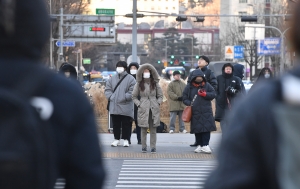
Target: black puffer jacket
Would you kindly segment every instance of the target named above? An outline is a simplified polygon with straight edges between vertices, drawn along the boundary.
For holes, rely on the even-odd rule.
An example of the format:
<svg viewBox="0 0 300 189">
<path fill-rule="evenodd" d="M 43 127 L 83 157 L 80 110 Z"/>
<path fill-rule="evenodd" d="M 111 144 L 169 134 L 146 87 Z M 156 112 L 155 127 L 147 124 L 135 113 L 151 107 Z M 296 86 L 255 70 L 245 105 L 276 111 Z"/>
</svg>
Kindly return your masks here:
<svg viewBox="0 0 300 189">
<path fill-rule="evenodd" d="M 54 188 L 55 181 L 59 177 L 65 178 L 65 189 L 80 189 L 84 188 L 95 189 L 101 189 L 105 174 L 101 156 L 101 149 L 99 142 L 93 110 L 81 89 L 75 82 L 68 80 L 64 77 L 51 71 L 42 65 L 40 61 L 41 55 L 45 45 L 49 41 L 50 21 L 44 0 L 19 0 L 15 1 L 1 1 L 0 13 L 3 13 L 3 2 L 15 2 L 15 10 L 9 13 L 15 14 L 10 22 L 14 27 L 14 31 L 8 34 L 4 28 L 2 19 L 6 17 L 0 17 L 0 87 L 10 89 L 15 85 L 20 83 L 24 77 L 30 77 L 34 72 L 49 73 L 50 76 L 47 81 L 37 92 L 34 96 L 41 97 L 49 100 L 53 107 L 53 112 L 49 120 L 53 130 L 51 136 L 55 141 L 54 145 L 56 149 L 55 157 L 54 173 L 54 178 L 47 178 L 51 185 L 49 188 Z M 38 182 L 37 178 L 21 181 L 24 189 L 35 188 L 31 185 Z"/>
<path fill-rule="evenodd" d="M 241 90 L 241 86 L 240 79 L 234 76 L 232 75 L 234 74 L 225 74 L 225 67 L 229 65 L 225 64 L 224 64 L 222 68 L 222 75 L 217 76 L 217 81 L 218 85 L 217 89 L 216 106 L 215 120 L 217 121 L 221 121 L 223 118 L 225 114 L 225 113 L 234 102 L 234 99 L 238 96 L 236 95 L 228 95 L 226 91 L 225 90 L 230 86 L 238 90 L 237 95 Z M 227 100 L 227 99 L 227 97 L 230 102 L 230 105 Z M 234 68 L 231 65 L 232 69 Z"/>
<path fill-rule="evenodd" d="M 200 69 L 196 69 L 198 70 L 194 70 L 191 78 L 191 82 L 187 85 L 183 92 L 183 103 L 188 106 L 192 104 L 191 103 L 195 95 L 197 95 L 192 107 L 192 115 L 190 127 L 191 127 L 191 133 L 197 133 L 215 131 L 216 129 L 215 122 L 213 116 L 211 101 L 212 100 L 214 99 L 216 95 L 214 90 L 212 86 L 208 83 L 207 83 L 203 73 Z M 197 88 L 192 84 L 195 79 L 200 76 L 204 78 L 205 83 L 204 86 L 199 86 L 201 87 Z M 204 88 L 207 94 L 206 97 L 199 96 L 198 94 L 198 90 Z"/>
</svg>

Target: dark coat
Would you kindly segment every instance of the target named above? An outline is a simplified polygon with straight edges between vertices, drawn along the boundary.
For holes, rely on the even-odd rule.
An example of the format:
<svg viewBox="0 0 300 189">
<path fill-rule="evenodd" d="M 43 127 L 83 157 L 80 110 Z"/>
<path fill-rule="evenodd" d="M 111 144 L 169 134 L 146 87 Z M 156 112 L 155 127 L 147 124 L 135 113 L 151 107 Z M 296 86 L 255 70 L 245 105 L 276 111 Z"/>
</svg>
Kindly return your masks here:
<svg viewBox="0 0 300 189">
<path fill-rule="evenodd" d="M 231 86 L 236 89 L 240 92 L 241 90 L 241 80 L 231 74 L 229 75 L 224 72 L 225 67 L 223 65 L 222 71 L 222 75 L 217 76 L 217 84 L 218 82 L 216 101 L 216 107 L 215 120 L 217 121 L 221 121 L 223 118 L 225 114 L 225 112 L 230 108 L 228 107 L 234 103 L 234 99 L 238 96 L 236 95 L 228 95 L 225 90 L 226 90 L 228 86 Z M 227 97 L 230 102 L 230 105 L 228 104 Z"/>
<path fill-rule="evenodd" d="M 204 74 L 204 76 L 207 82 L 213 87 L 216 92 L 217 90 L 217 80 L 215 74 L 214 76 L 214 72 L 207 68 L 207 66 L 206 66 L 202 68 L 201 69 L 201 70 Z M 193 75 L 192 73 L 194 72 L 190 73 L 190 75 L 189 75 L 187 83 L 190 83 L 191 82 L 191 78 L 194 77 L 191 75 Z M 199 69 L 199 67 L 195 68 L 198 69 Z"/>
<path fill-rule="evenodd" d="M 244 76 L 244 66 L 240 64 L 236 64 L 232 67 L 234 67 L 233 74 L 235 76 L 241 81 L 239 81 L 241 84 L 241 94 L 244 95 L 246 94 L 246 90 L 244 86 L 244 82 L 243 84 L 242 80 Z"/>
<path fill-rule="evenodd" d="M 286 100 L 282 104 L 284 98 L 279 80 L 274 81 L 272 80 L 267 83 L 263 83 L 257 86 L 257 88 L 247 95 L 244 100 L 236 104 L 231 113 L 229 114 L 227 127 L 230 132 L 226 132 L 222 137 L 222 141 L 218 154 L 218 165 L 216 169 L 208 178 L 204 189 L 270 189 L 289 188 L 279 186 L 279 180 L 282 178 L 279 164 L 281 160 L 280 155 L 290 155 L 287 146 L 281 146 L 280 141 L 289 141 L 280 139 L 283 135 L 283 130 L 287 127 L 278 121 L 279 117 L 277 113 L 278 109 L 283 110 L 282 106 L 277 105 L 286 105 L 299 111 L 299 106 L 293 101 Z M 295 162 L 290 161 L 288 165 L 295 167 L 298 171 L 296 172 L 290 171 L 288 177 L 299 179 L 299 164 L 298 162 L 299 158 L 294 158 Z M 299 66 L 296 70 L 292 71 L 292 75 L 298 80 L 300 80 L 300 69 Z M 298 143 L 294 141 L 291 145 L 295 152 L 298 153 Z M 295 132 L 287 137 L 294 137 L 299 135 L 299 130 L 297 126 Z M 289 88 L 299 88 L 299 86 L 295 86 Z M 286 103 L 293 102 L 292 106 Z M 285 170 L 289 171 L 286 165 Z M 294 132 L 291 129 L 290 133 Z M 291 91 L 286 91 L 290 93 Z"/>
<path fill-rule="evenodd" d="M 134 62 L 132 63 L 130 63 L 128 67 L 127 72 L 135 78 L 136 80 L 136 74 L 132 75 L 133 74 L 130 74 L 130 70 L 131 66 L 135 66 L 138 70 L 139 66 L 139 64 Z M 137 121 L 137 114 L 138 108 L 134 103 L 134 120 Z M 140 97 L 138 97 L 138 100 L 140 100 Z"/>
<path fill-rule="evenodd" d="M 191 133 L 199 133 L 206 132 L 215 131 L 216 129 L 215 123 L 213 115 L 211 102 L 215 97 L 216 96 L 215 92 L 213 88 L 209 83 L 205 82 L 205 86 L 197 88 L 194 86 L 192 84 L 196 77 L 200 76 L 204 78 L 204 80 L 205 80 L 203 72 L 198 69 L 193 71 L 193 76 L 191 77 L 191 81 L 185 88 L 183 94 L 183 103 L 188 106 L 190 106 L 193 99 L 196 94 L 197 96 L 192 107 L 192 115 L 190 127 L 191 127 Z M 199 96 L 198 94 L 198 90 L 202 88 L 205 89 L 206 93 L 207 93 L 206 97 Z"/>
<path fill-rule="evenodd" d="M 0 84 L 1 88 L 11 89 L 13 86 L 22 82 L 23 77 L 28 77 L 35 72 L 50 73 L 49 79 L 44 83 L 43 87 L 38 90 L 34 96 L 46 98 L 53 104 L 53 112 L 49 120 L 52 130 L 51 136 L 54 140 L 54 146 L 56 150 L 55 157 L 54 173 L 55 179 L 48 178 L 53 188 L 57 178 L 61 177 L 64 178 L 66 183 L 65 188 L 80 189 L 84 188 L 95 189 L 100 189 L 104 180 L 105 175 L 101 157 L 101 149 L 93 110 L 82 90 L 75 82 L 51 71 L 40 63 L 40 58 L 45 45 L 49 42 L 50 21 L 44 0 L 28 0 L 24 1 L 15 1 L 14 20 L 11 24 L 15 26 L 14 33 L 6 34 L 1 21 L 0 28 Z M 38 180 L 24 180 L 22 189 L 28 189 L 27 185 Z M 3 8 L 1 3 L 0 10 Z"/>
</svg>

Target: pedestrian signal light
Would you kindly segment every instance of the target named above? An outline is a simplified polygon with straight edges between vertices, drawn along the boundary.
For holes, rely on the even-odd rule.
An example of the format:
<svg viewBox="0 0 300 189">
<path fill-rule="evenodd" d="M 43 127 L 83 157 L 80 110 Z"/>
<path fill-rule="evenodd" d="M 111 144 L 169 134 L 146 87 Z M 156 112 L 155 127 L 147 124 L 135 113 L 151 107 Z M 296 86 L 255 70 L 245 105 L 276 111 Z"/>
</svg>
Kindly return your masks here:
<svg viewBox="0 0 300 189">
<path fill-rule="evenodd" d="M 173 55 L 170 56 L 172 60 L 173 59 L 176 57 Z"/>
<path fill-rule="evenodd" d="M 182 64 L 185 64 L 187 62 L 183 61 Z"/>
<path fill-rule="evenodd" d="M 103 27 L 90 27 L 89 30 L 92 31 L 97 31 L 104 32 L 105 30 L 105 28 Z"/>
<path fill-rule="evenodd" d="M 170 61 L 170 64 L 173 64 L 173 61 Z"/>
<path fill-rule="evenodd" d="M 159 64 L 162 62 L 159 60 L 156 62 Z"/>
<path fill-rule="evenodd" d="M 197 55 L 195 57 L 196 59 L 200 59 L 198 58 L 201 56 Z"/>
</svg>

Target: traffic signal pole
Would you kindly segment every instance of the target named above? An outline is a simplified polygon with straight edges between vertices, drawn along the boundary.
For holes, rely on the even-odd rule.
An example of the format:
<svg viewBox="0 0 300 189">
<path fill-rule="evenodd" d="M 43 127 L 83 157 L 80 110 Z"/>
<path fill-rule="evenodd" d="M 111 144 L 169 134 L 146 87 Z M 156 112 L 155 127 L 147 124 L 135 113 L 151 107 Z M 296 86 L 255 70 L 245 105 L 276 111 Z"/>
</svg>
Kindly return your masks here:
<svg viewBox="0 0 300 189">
<path fill-rule="evenodd" d="M 133 15 L 132 19 L 133 17 L 132 33 L 132 62 L 137 62 L 137 0 L 133 0 Z"/>
</svg>

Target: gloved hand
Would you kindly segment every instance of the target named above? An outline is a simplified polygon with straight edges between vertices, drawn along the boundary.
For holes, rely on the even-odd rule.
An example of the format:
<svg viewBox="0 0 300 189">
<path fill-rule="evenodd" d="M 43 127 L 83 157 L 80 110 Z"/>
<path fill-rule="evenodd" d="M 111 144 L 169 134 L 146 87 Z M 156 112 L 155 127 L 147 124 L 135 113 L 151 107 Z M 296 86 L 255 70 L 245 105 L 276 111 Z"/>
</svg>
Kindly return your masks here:
<svg viewBox="0 0 300 189">
<path fill-rule="evenodd" d="M 205 89 L 199 89 L 198 91 L 198 95 L 199 95 L 203 97 L 207 96 L 206 95 L 206 93 Z"/>
<path fill-rule="evenodd" d="M 236 95 L 234 94 L 238 93 L 238 90 L 230 86 L 226 88 L 228 89 L 224 90 L 228 93 L 226 94 L 232 95 Z"/>
<path fill-rule="evenodd" d="M 182 101 L 184 99 L 182 97 L 178 97 L 177 99 L 178 101 Z"/>
</svg>

